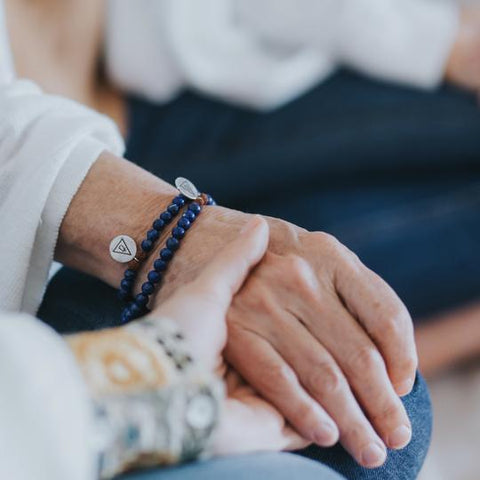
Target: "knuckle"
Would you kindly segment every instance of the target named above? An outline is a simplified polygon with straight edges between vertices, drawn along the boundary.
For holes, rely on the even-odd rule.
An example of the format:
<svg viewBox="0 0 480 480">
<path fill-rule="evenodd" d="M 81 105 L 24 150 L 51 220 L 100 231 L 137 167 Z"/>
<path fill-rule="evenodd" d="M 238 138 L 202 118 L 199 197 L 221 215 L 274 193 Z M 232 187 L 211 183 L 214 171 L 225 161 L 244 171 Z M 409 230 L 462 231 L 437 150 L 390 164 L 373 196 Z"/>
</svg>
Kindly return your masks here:
<svg viewBox="0 0 480 480">
<path fill-rule="evenodd" d="M 311 234 L 313 239 L 319 244 L 323 245 L 325 247 L 333 249 L 337 249 L 344 248 L 342 244 L 332 235 L 328 233 L 324 232 L 315 232 Z"/>
<path fill-rule="evenodd" d="M 319 245 L 326 256 L 334 261 L 335 263 L 340 265 L 344 274 L 350 273 L 351 275 L 359 273 L 363 265 L 358 256 L 349 249 L 333 236 L 327 233 L 322 232 L 318 232 L 313 234 L 317 245 Z"/>
<path fill-rule="evenodd" d="M 412 326 L 402 318 L 389 316 L 389 317 L 383 320 L 380 325 L 380 334 L 382 339 L 382 343 L 384 342 L 389 352 L 393 347 L 400 348 L 404 351 L 414 351 L 414 338 Z M 397 358 L 396 363 L 399 363 Z"/>
<path fill-rule="evenodd" d="M 412 322 L 408 311 L 404 305 L 400 303 L 400 304 L 393 307 L 391 312 L 390 312 L 389 318 L 393 332 L 403 336 L 412 326 Z"/>
<path fill-rule="evenodd" d="M 402 374 L 407 377 L 411 377 L 417 369 L 418 367 L 418 360 L 416 355 L 408 355 L 401 363 L 400 361 L 400 365 L 399 369 Z"/>
<path fill-rule="evenodd" d="M 302 277 L 308 269 L 308 263 L 301 257 L 294 254 L 290 254 L 284 257 L 284 268 L 288 271 L 290 275 L 293 275 L 298 277 Z"/>
<path fill-rule="evenodd" d="M 393 316 L 389 315 L 388 317 L 383 319 L 381 323 L 382 335 L 390 341 L 403 337 L 405 333 L 405 326 L 403 320 L 397 316 Z"/>
<path fill-rule="evenodd" d="M 380 421 L 385 421 L 389 423 L 396 423 L 396 420 L 401 413 L 401 409 L 400 405 L 396 402 L 392 401 L 388 401 L 380 408 L 371 414 L 370 417 L 372 422 L 377 423 Z"/>
<path fill-rule="evenodd" d="M 296 377 L 292 369 L 286 364 L 282 362 L 278 362 L 267 367 L 266 372 L 266 377 L 265 379 L 267 388 L 275 390 L 279 389 L 283 391 L 286 385 L 294 383 L 296 381 Z"/>
<path fill-rule="evenodd" d="M 354 448 L 358 445 L 369 442 L 371 436 L 368 429 L 367 421 L 352 420 L 352 421 L 346 423 L 341 432 L 341 437 L 349 444 Z"/>
<path fill-rule="evenodd" d="M 368 345 L 360 348 L 351 356 L 350 363 L 350 369 L 356 372 L 360 372 L 364 373 L 368 372 L 377 371 L 380 369 L 384 369 L 385 365 L 382 357 L 378 350 L 373 346 Z"/>
<path fill-rule="evenodd" d="M 267 313 L 273 317 L 273 313 L 275 310 L 275 303 L 271 296 L 269 291 L 262 291 L 264 289 L 259 288 L 253 296 L 248 300 L 256 312 Z M 262 292 L 262 294 L 257 293 Z"/>
<path fill-rule="evenodd" d="M 341 374 L 338 368 L 329 363 L 325 363 L 313 369 L 309 376 L 308 383 L 310 390 L 320 398 L 327 396 L 334 396 L 338 394 L 343 390 L 344 382 Z"/>
<path fill-rule="evenodd" d="M 292 420 L 298 425 L 303 425 L 309 429 L 311 425 L 314 421 L 318 415 L 316 408 L 312 404 L 304 402 L 300 402 L 298 406 L 294 410 L 294 412 Z"/>
<path fill-rule="evenodd" d="M 315 290 L 315 275 L 308 261 L 297 255 L 291 254 L 284 257 L 283 272 L 281 272 L 285 275 L 285 279 L 288 279 L 289 285 L 294 285 L 303 292 L 309 292 Z"/>
</svg>

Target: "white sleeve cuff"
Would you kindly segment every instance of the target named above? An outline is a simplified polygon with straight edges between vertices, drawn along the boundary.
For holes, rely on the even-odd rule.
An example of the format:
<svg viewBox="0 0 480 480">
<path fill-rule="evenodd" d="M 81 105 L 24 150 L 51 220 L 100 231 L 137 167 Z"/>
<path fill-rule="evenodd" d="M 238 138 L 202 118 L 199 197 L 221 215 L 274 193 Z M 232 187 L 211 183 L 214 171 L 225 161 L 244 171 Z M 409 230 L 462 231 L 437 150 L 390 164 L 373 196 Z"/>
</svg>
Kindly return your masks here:
<svg viewBox="0 0 480 480">
<path fill-rule="evenodd" d="M 436 0 L 360 0 L 345 3 L 337 44 L 337 52 L 342 63 L 367 74 L 388 80 L 423 88 L 433 88 L 443 80 L 447 60 L 453 45 L 459 24 L 459 7 L 451 2 Z"/>
<path fill-rule="evenodd" d="M 0 478 L 20 480 L 42 479 L 55 480 L 95 480 L 96 458 L 93 449 L 89 447 L 93 434 L 93 417 L 87 389 L 73 355 L 61 337 L 40 321 L 26 315 L 0 312 L 0 383 L 2 390 L 0 397 Z"/>
<path fill-rule="evenodd" d="M 26 280 L 24 304 L 25 311 L 35 312 L 42 299 L 44 290 L 34 287 L 40 285 L 45 285 L 48 271 L 42 268 L 45 264 L 45 259 L 49 260 L 48 266 L 53 261 L 54 249 L 57 242 L 61 224 L 72 200 L 92 166 L 104 150 L 108 150 L 121 156 L 121 149 L 112 148 L 115 142 L 104 142 L 92 137 L 87 137 L 80 142 L 71 153 L 61 168 L 50 191 L 42 214 L 40 226 L 37 231 L 35 244 L 36 254 L 30 261 L 35 264 L 38 258 L 40 263 L 35 267 L 30 266 L 30 273 Z"/>
<path fill-rule="evenodd" d="M 0 88 L 0 210 L 3 230 L 0 242 L 5 275 L 0 275 L 0 307 L 6 310 L 36 312 L 47 280 L 60 225 L 70 202 L 92 164 L 104 149 L 120 155 L 123 151 L 123 141 L 112 121 L 85 107 L 69 100 L 45 94 L 31 82 L 19 80 Z M 15 246 L 15 256 L 10 253 Z"/>
</svg>

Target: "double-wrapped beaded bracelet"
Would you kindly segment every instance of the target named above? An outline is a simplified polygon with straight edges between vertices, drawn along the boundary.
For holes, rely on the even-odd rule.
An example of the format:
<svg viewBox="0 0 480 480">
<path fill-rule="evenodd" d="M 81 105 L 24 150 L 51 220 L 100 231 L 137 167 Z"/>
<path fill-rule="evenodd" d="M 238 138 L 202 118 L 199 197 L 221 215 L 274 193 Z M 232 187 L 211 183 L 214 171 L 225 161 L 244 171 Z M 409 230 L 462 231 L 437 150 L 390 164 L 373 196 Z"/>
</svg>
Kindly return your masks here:
<svg viewBox="0 0 480 480">
<path fill-rule="evenodd" d="M 119 298 L 128 303 L 121 315 L 121 322 L 126 323 L 148 313 L 147 307 L 150 297 L 154 292 L 156 287 L 162 280 L 169 263 L 173 258 L 187 232 L 198 216 L 205 205 L 217 205 L 212 197 L 197 190 L 193 183 L 182 177 L 176 179 L 175 184 L 180 193 L 152 224 L 152 228 L 147 232 L 146 237 L 140 244 L 141 252 L 137 257 L 137 246 L 135 241 L 127 235 L 119 235 L 110 242 L 110 253 L 113 259 L 123 263 L 130 262 L 129 267 L 125 270 L 118 293 Z M 173 229 L 163 248 L 159 251 L 159 257 L 154 261 L 152 270 L 148 272 L 146 281 L 141 285 L 141 292 L 134 296 L 132 291 L 139 267 L 153 249 L 161 234 L 182 210 L 186 207 L 176 225 Z"/>
<path fill-rule="evenodd" d="M 121 300 L 128 301 L 133 300 L 132 290 L 137 274 L 137 270 L 143 260 L 147 257 L 149 252 L 153 249 L 161 234 L 164 230 L 171 222 L 186 203 L 187 201 L 183 195 L 180 195 L 175 197 L 165 211 L 161 213 L 159 217 L 153 222 L 152 227 L 147 233 L 145 238 L 140 245 L 142 252 L 140 258 L 135 256 L 133 260 L 137 264 L 133 264 L 132 267 L 126 269 L 118 291 L 118 295 Z"/>
</svg>

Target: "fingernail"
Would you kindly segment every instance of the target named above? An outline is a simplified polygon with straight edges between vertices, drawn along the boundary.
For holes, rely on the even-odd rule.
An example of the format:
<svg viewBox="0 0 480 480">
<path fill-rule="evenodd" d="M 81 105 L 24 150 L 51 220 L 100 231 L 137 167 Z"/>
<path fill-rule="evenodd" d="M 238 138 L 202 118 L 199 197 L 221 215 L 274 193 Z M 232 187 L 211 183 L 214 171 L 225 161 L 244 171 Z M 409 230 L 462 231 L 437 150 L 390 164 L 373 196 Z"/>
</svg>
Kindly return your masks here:
<svg viewBox="0 0 480 480">
<path fill-rule="evenodd" d="M 330 446 L 337 442 L 338 438 L 338 430 L 335 425 L 328 423 L 322 423 L 321 427 L 317 428 L 314 434 L 314 440 L 318 445 L 323 446 Z"/>
<path fill-rule="evenodd" d="M 401 383 L 397 384 L 395 389 L 398 395 L 400 396 L 404 396 L 410 393 L 413 387 L 413 385 L 415 381 L 415 379 L 409 379 Z"/>
<path fill-rule="evenodd" d="M 395 449 L 400 449 L 406 446 L 410 442 L 411 436 L 411 427 L 403 425 L 393 431 L 388 437 L 388 447 Z"/>
<path fill-rule="evenodd" d="M 365 447 L 361 454 L 362 465 L 369 467 L 374 467 L 379 466 L 383 464 L 386 458 L 386 450 L 375 443 L 372 443 Z"/>
</svg>

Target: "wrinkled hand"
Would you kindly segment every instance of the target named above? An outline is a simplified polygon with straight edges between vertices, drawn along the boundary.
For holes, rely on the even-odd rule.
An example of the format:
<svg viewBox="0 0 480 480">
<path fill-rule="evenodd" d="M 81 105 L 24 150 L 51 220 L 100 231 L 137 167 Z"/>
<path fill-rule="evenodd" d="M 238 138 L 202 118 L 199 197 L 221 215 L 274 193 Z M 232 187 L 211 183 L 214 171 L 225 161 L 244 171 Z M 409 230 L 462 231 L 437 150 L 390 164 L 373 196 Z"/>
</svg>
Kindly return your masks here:
<svg viewBox="0 0 480 480">
<path fill-rule="evenodd" d="M 224 379 L 226 385 L 227 397 L 219 430 L 216 436 L 213 449 L 216 455 L 243 453 L 262 450 L 290 450 L 302 447 L 308 443 L 286 425 L 285 419 L 274 407 L 258 396 L 251 387 L 247 386 L 238 375 L 226 366 L 222 354 L 226 341 L 227 332 L 226 315 L 234 296 L 241 287 L 250 271 L 262 258 L 266 250 L 268 242 L 268 225 L 261 217 L 256 217 L 246 227 L 236 240 L 227 245 L 202 272 L 195 280 L 185 285 L 159 307 L 153 311 L 151 315 L 168 317 L 176 322 L 186 337 L 190 350 L 196 359 L 200 360 L 203 366 L 220 374 Z"/>
<path fill-rule="evenodd" d="M 361 465 L 372 467 L 382 464 L 386 456 L 385 444 L 391 448 L 401 448 L 409 442 L 411 433 L 408 417 L 398 396 L 407 394 L 413 386 L 417 363 L 411 319 L 406 309 L 396 295 L 379 277 L 364 266 L 356 256 L 332 237 L 323 233 L 311 233 L 279 220 L 269 218 L 270 240 L 267 254 L 240 291 L 228 313 L 229 336 L 226 351 L 227 360 L 251 386 L 276 407 L 297 430 L 301 436 L 322 446 L 332 445 L 339 438 L 344 446 Z M 181 251 L 176 255 L 157 302 L 161 303 L 180 285 L 200 271 L 208 260 L 221 246 L 237 236 L 248 215 L 219 207 L 207 208 L 185 240 Z"/>
<path fill-rule="evenodd" d="M 449 57 L 446 68 L 446 79 L 451 82 L 461 87 L 480 93 L 480 7 L 476 6 L 471 6 L 462 8 L 460 20 L 460 24 L 457 36 Z"/>
</svg>

